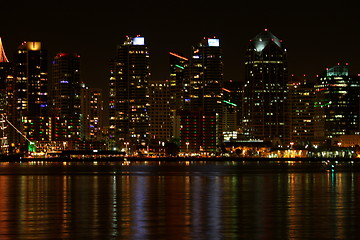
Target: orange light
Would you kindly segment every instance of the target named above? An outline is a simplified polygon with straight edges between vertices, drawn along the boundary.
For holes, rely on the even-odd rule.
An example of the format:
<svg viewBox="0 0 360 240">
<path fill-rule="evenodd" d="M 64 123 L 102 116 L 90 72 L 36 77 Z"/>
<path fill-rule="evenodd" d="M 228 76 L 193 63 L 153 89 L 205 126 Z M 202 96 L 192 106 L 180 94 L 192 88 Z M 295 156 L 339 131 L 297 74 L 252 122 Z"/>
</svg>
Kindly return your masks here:
<svg viewBox="0 0 360 240">
<path fill-rule="evenodd" d="M 183 57 L 179 55 L 172 52 L 169 52 L 169 54 L 184 60 L 188 61 L 188 58 Z"/>
</svg>

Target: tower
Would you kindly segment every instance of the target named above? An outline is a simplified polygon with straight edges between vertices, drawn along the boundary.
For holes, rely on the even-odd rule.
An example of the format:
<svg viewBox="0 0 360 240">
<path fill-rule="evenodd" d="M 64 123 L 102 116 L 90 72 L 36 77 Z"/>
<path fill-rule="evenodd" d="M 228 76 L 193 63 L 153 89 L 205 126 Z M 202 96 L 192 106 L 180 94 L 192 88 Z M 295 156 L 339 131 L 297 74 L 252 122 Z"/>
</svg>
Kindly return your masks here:
<svg viewBox="0 0 360 240">
<path fill-rule="evenodd" d="M 169 141 L 171 136 L 172 128 L 171 120 L 170 116 L 170 93 L 169 82 L 161 80 L 157 81 L 153 79 L 149 85 L 149 101 L 151 108 L 149 109 L 150 123 L 150 129 L 151 137 L 152 141 L 162 142 Z"/>
<path fill-rule="evenodd" d="M 102 135 L 104 130 L 103 118 L 104 114 L 103 101 L 103 93 L 102 89 L 98 88 L 93 88 L 83 87 L 81 90 L 81 136 L 82 140 L 89 141 L 100 141 L 104 139 Z"/>
<path fill-rule="evenodd" d="M 291 81 L 289 84 L 289 118 L 290 122 L 289 126 L 290 134 L 290 141 L 294 144 L 303 146 L 310 145 L 314 139 L 314 102 L 315 98 L 314 91 L 314 84 L 307 79 L 306 75 L 303 75 L 301 78 L 293 75 L 291 77 Z"/>
<path fill-rule="evenodd" d="M 193 152 L 205 151 L 215 153 L 222 141 L 222 118 L 223 108 L 222 93 L 223 71 L 222 50 L 220 46 L 220 40 L 215 37 L 213 38 L 203 38 L 197 45 L 192 47 L 192 57 L 188 67 L 184 81 L 184 105 L 183 110 L 180 114 L 181 129 L 180 133 L 181 137 L 180 142 L 180 146 L 183 152 L 190 150 Z"/>
<path fill-rule="evenodd" d="M 359 131 L 359 93 L 360 85 L 358 76 L 351 76 L 349 73 L 349 68 L 347 64 L 343 65 L 340 64 L 327 69 L 323 73 L 319 75 L 317 84 L 315 86 L 315 97 L 316 97 L 314 105 L 315 109 L 315 138 L 318 140 L 331 140 L 332 138 L 344 135 L 354 134 Z"/>
<path fill-rule="evenodd" d="M 8 140 L 7 136 L 10 129 L 7 129 L 7 125 L 6 120 L 8 107 L 7 94 L 7 83 L 13 76 L 12 70 L 12 66 L 7 57 L 6 56 L 2 43 L 1 38 L 0 39 L 0 138 L 1 140 L 0 153 L 7 153 L 8 149 Z"/>
<path fill-rule="evenodd" d="M 48 112 L 48 76 L 47 53 L 43 48 L 42 50 L 41 42 L 23 42 L 18 48 L 15 55 L 14 74 L 15 76 L 12 83 L 12 92 L 14 103 L 13 101 L 12 109 L 9 113 L 9 118 L 12 123 L 26 135 L 29 141 L 48 141 L 50 138 L 50 127 L 51 123 Z M 20 141 L 20 139 L 15 139 L 16 143 Z M 21 141 L 25 140 L 21 137 Z"/>
<path fill-rule="evenodd" d="M 288 90 L 287 87 L 288 81 L 287 54 L 282 42 L 269 31 L 266 29 L 254 37 L 250 42 L 246 51 L 245 68 L 245 78 L 243 102 L 242 126 L 245 134 L 250 138 L 272 141 L 275 145 L 286 144 L 288 140 L 287 123 L 286 113 L 288 112 L 286 103 Z"/>
<path fill-rule="evenodd" d="M 59 53 L 53 58 L 51 76 L 49 83 L 49 100 L 51 108 L 52 124 L 52 140 L 55 141 L 65 141 L 64 142 L 80 140 L 80 92 L 81 88 L 80 71 L 80 56 L 76 53 Z"/>
<path fill-rule="evenodd" d="M 170 73 L 169 82 L 169 87 L 170 101 L 169 99 L 170 107 L 170 116 L 172 127 L 172 132 L 171 134 L 172 140 L 178 141 L 180 137 L 180 132 L 179 130 L 180 128 L 179 113 L 184 109 L 185 99 L 187 103 L 189 99 L 189 89 L 188 84 L 189 83 L 185 82 L 188 76 L 189 72 L 189 59 L 182 54 L 181 53 L 169 52 Z"/>
<path fill-rule="evenodd" d="M 130 149 L 130 152 L 134 152 L 146 144 L 149 128 L 149 118 L 148 114 L 149 102 L 149 97 L 148 88 L 150 75 L 149 62 L 149 52 L 144 37 L 139 36 L 135 37 L 131 37 L 127 36 L 123 44 L 117 46 L 117 54 L 110 64 L 110 78 L 109 113 L 110 117 L 109 124 L 109 129 L 110 139 L 114 140 L 117 147 Z"/>
</svg>

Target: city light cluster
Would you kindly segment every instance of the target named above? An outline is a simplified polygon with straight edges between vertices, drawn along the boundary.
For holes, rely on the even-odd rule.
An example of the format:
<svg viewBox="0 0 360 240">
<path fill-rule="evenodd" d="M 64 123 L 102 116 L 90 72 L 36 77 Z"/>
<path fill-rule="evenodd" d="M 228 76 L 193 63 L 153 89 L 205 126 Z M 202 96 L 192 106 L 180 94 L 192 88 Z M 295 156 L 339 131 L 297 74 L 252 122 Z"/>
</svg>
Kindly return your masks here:
<svg viewBox="0 0 360 240">
<path fill-rule="evenodd" d="M 287 54 L 282 41 L 266 29 L 251 39 L 245 54 L 245 71 L 244 82 L 224 81 L 221 41 L 217 37 L 204 38 L 192 47 L 192 56 L 187 56 L 173 51 L 169 52 L 169 78 L 165 80 L 152 80 L 149 64 L 150 56 L 145 38 L 139 35 L 135 37 L 126 36 L 124 42 L 118 46 L 109 64 L 108 94 L 101 89 L 90 88 L 82 82 L 80 67 L 80 54 L 59 52 L 48 67 L 48 57 L 40 42 L 24 42 L 18 48 L 13 62 L 9 62 L 0 40 L 0 106 L 2 129 L 2 154 L 22 153 L 37 156 L 51 156 L 55 153 L 67 151 L 91 151 L 90 155 L 102 151 L 110 151 L 130 156 L 200 156 L 205 157 L 222 156 L 245 157 L 354 157 L 360 142 L 359 112 L 360 76 L 349 74 L 348 64 L 328 68 L 315 79 L 309 79 L 305 76 L 289 76 Z"/>
</svg>

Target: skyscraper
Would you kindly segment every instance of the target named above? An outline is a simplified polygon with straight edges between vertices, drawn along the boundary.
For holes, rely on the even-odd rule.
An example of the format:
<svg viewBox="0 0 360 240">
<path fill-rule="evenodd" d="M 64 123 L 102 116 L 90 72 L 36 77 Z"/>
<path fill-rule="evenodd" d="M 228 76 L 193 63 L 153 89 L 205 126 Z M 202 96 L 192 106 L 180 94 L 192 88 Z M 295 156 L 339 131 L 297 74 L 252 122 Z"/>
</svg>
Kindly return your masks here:
<svg viewBox="0 0 360 240">
<path fill-rule="evenodd" d="M 315 92 L 316 98 L 314 106 L 315 106 L 315 136 L 317 140 L 330 140 L 335 137 L 343 135 L 353 134 L 359 131 L 359 102 L 360 98 L 359 95 L 360 85 L 358 76 L 351 76 L 349 73 L 348 65 L 342 65 L 338 65 L 327 69 L 323 73 L 319 75 L 317 84 L 315 86 Z"/>
<path fill-rule="evenodd" d="M 109 100 L 109 113 L 110 117 L 109 122 L 109 129 L 110 139 L 114 140 L 117 147 L 130 149 L 132 153 L 137 149 L 146 144 L 149 132 L 149 118 L 148 114 L 149 102 L 149 97 L 148 88 L 150 75 L 149 62 L 149 55 L 148 48 L 143 37 L 139 36 L 135 37 L 131 37 L 127 36 L 123 44 L 117 47 L 117 54 L 110 64 L 110 76 L 109 87 L 110 91 Z"/>
<path fill-rule="evenodd" d="M 48 141 L 50 137 L 50 121 L 48 111 L 48 76 L 47 53 L 43 48 L 42 50 L 41 42 L 24 42 L 19 46 L 15 56 L 15 77 L 12 83 L 8 83 L 13 86 L 12 91 L 8 94 L 13 95 L 14 102 L 11 104 L 13 108 L 9 113 L 9 118 L 11 122 L 27 136 L 27 141 Z M 24 137 L 17 135 L 18 139 L 14 142 L 25 141 Z"/>
<path fill-rule="evenodd" d="M 81 89 L 80 70 L 80 56 L 76 53 L 58 53 L 54 58 L 52 62 L 52 74 L 49 83 L 49 94 L 51 107 L 52 123 L 52 140 L 57 141 L 75 141 L 80 140 L 80 93 Z"/>
<path fill-rule="evenodd" d="M 169 102 L 170 104 L 170 115 L 172 127 L 172 131 L 171 136 L 173 140 L 178 141 L 180 138 L 180 121 L 179 117 L 180 111 L 184 110 L 185 99 L 189 100 L 189 81 L 185 81 L 189 74 L 189 59 L 182 54 L 181 53 L 169 52 L 170 74 L 169 82 L 170 96 Z"/>
<path fill-rule="evenodd" d="M 0 143 L 1 144 L 0 149 L 0 153 L 6 153 L 8 150 L 8 138 L 9 132 L 7 132 L 11 129 L 6 129 L 6 127 L 7 123 L 6 123 L 5 119 L 7 115 L 8 106 L 7 95 L 7 84 L 8 80 L 13 78 L 12 66 L 8 59 L 7 58 L 2 44 L 1 37 L 0 39 L 0 140 L 1 138 Z"/>
<path fill-rule="evenodd" d="M 12 68 L 11 64 L 7 58 L 2 44 L 1 37 L 0 40 L 0 118 L 2 114 L 6 114 L 7 101 L 6 100 L 6 86 L 7 80 L 10 75 L 12 75 Z"/>
<path fill-rule="evenodd" d="M 243 102 L 243 111 L 242 124 L 244 133 L 250 138 L 265 140 L 270 140 L 275 144 L 287 144 L 288 139 L 286 126 L 287 122 L 286 113 L 287 115 L 287 105 L 286 103 L 288 90 L 287 87 L 288 81 L 287 54 L 282 42 L 269 31 L 266 29 L 251 39 L 248 47 L 246 51 L 245 70 L 245 78 Z"/>
<path fill-rule="evenodd" d="M 197 45 L 192 48 L 192 57 L 187 70 L 187 74 L 184 80 L 184 110 L 180 113 L 181 123 L 181 134 L 180 146 L 182 150 L 190 150 L 194 152 L 202 151 L 209 152 L 213 152 L 217 151 L 218 147 L 221 143 L 223 103 L 222 98 L 223 67 L 222 54 L 222 50 L 220 46 L 220 40 L 215 37 L 213 38 L 203 38 Z M 194 124 L 189 132 L 188 123 L 194 120 Z"/>
<path fill-rule="evenodd" d="M 170 90 L 168 81 L 160 80 L 158 81 L 152 80 L 149 86 L 149 102 L 151 106 L 149 111 L 150 121 L 150 129 L 151 139 L 162 142 L 169 141 L 171 136 L 172 131 L 172 127 L 170 115 Z"/>
<path fill-rule="evenodd" d="M 93 88 L 83 87 L 81 90 L 81 136 L 82 140 L 89 141 L 99 141 L 103 140 L 104 122 L 104 117 L 103 98 L 102 89 L 97 88 Z"/>
<path fill-rule="evenodd" d="M 291 77 L 291 81 L 289 85 L 289 105 L 290 135 L 290 139 L 295 145 L 299 145 L 304 146 L 311 144 L 314 139 L 314 102 L 315 98 L 314 91 L 314 84 L 307 80 L 306 75 L 305 75 L 300 78 L 294 75 Z"/>
<path fill-rule="evenodd" d="M 224 82 L 223 86 L 223 100 L 224 104 L 223 117 L 223 127 L 224 141 L 229 141 L 232 136 L 230 136 L 235 134 L 237 139 L 237 133 L 239 129 L 239 125 L 238 122 L 241 117 L 241 111 L 240 113 L 241 107 L 241 96 L 242 84 L 231 80 Z"/>
</svg>

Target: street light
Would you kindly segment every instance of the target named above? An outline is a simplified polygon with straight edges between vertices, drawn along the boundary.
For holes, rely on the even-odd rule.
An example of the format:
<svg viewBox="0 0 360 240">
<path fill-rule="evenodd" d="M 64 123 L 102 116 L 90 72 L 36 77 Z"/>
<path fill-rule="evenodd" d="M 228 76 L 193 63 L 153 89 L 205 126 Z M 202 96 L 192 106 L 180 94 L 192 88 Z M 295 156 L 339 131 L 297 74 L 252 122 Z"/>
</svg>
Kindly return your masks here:
<svg viewBox="0 0 360 240">
<path fill-rule="evenodd" d="M 187 150 L 188 153 L 189 142 L 186 142 Z"/>
<path fill-rule="evenodd" d="M 125 143 L 125 152 L 127 156 L 128 154 L 128 148 L 129 142 L 125 142 L 124 145 Z"/>
</svg>

